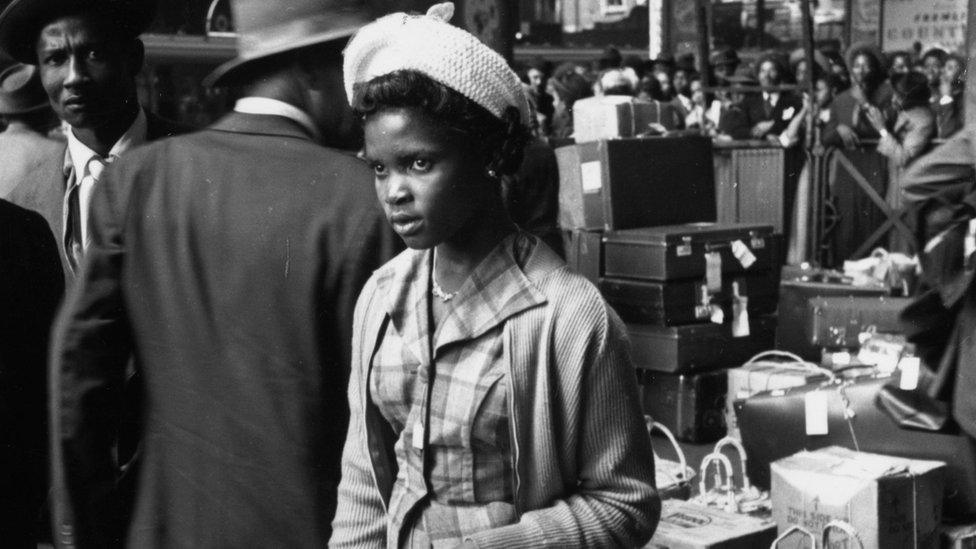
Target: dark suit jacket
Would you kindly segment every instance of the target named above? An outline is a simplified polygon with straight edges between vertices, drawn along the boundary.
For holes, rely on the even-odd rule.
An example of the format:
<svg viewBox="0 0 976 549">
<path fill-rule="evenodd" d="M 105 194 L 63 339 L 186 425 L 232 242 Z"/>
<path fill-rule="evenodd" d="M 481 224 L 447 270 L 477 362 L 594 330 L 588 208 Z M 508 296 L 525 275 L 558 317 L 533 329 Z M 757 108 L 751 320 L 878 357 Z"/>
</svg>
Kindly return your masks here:
<svg viewBox="0 0 976 549">
<path fill-rule="evenodd" d="M 65 156 L 67 152 L 67 143 L 61 143 L 59 154 L 52 154 L 49 159 L 35 167 L 31 178 L 25 179 L 12 190 L 6 199 L 22 207 L 38 212 L 46 219 L 57 241 L 66 283 L 69 287 L 77 275 L 72 270 L 64 252 L 63 242 L 64 196 L 66 189 L 68 175 L 64 173 Z M 147 140 L 150 141 L 187 132 L 188 128 L 161 118 L 147 111 Z"/>
<path fill-rule="evenodd" d="M 77 513 L 75 530 L 80 546 L 116 546 L 121 532 L 110 451 L 115 409 L 127 356 L 134 351 L 146 388 L 145 420 L 135 513 L 126 535 L 130 547 L 324 547 L 329 538 L 348 412 L 345 391 L 350 354 L 352 313 L 361 285 L 400 248 L 375 199 L 371 171 L 353 156 L 315 145 L 299 126 L 286 118 L 233 113 L 203 132 L 159 142 L 132 152 L 109 167 L 93 196 L 92 245 L 56 326 L 52 357 L 63 378 L 60 415 L 70 497 Z"/>
<path fill-rule="evenodd" d="M 830 106 L 830 117 L 823 131 L 822 138 L 823 144 L 829 146 L 844 147 L 843 142 L 837 131 L 837 127 L 842 124 L 851 127 L 860 138 L 869 139 L 878 139 L 880 135 L 875 128 L 871 125 L 863 111 L 858 111 L 858 117 L 854 116 L 858 102 L 854 97 L 852 91 L 848 89 L 835 97 Z M 890 115 L 892 92 L 891 86 L 886 81 L 878 87 L 869 99 L 871 104 L 877 107 L 884 113 Z"/>
<path fill-rule="evenodd" d="M 752 93 L 745 96 L 739 105 L 741 116 L 734 124 L 730 124 L 727 133 L 736 139 L 761 139 L 769 135 L 778 135 L 784 131 L 792 118 L 799 114 L 802 107 L 802 100 L 795 94 L 788 92 L 781 92 L 779 98 L 768 115 L 766 111 L 765 102 L 761 93 Z M 764 135 L 757 137 L 751 136 L 751 130 L 758 122 L 773 120 L 773 125 Z"/>
<path fill-rule="evenodd" d="M 36 547 L 34 528 L 47 491 L 46 363 L 50 326 L 64 289 L 64 284 L 55 241 L 45 220 L 38 214 L 0 199 L 0 427 L 0 538 L 4 547 Z"/>
</svg>

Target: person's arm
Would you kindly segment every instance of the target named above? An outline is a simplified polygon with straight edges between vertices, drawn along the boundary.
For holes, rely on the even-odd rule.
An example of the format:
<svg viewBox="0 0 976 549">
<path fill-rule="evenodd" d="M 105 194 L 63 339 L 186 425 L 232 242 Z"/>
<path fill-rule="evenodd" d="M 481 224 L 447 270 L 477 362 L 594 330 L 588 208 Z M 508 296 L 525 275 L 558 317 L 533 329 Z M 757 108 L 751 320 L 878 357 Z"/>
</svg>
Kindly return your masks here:
<svg viewBox="0 0 976 549">
<path fill-rule="evenodd" d="M 565 495 L 548 503 L 546 507 L 525 512 L 517 523 L 472 535 L 469 539 L 481 548 L 536 547 L 640 547 L 648 541 L 656 527 L 660 514 L 660 499 L 654 487 L 654 458 L 641 410 L 624 325 L 592 289 L 571 292 L 583 297 L 562 308 L 563 318 L 556 320 L 555 342 L 547 343 L 554 353 L 550 359 L 565 376 L 566 369 L 578 372 L 571 390 L 552 396 L 564 420 L 577 416 L 579 422 L 555 427 L 561 429 L 569 427 L 566 437 L 575 437 L 575 459 L 576 485 Z"/>
<path fill-rule="evenodd" d="M 878 130 L 881 136 L 877 148 L 879 153 L 885 156 L 898 167 L 903 167 L 922 153 L 928 146 L 935 131 L 934 119 L 930 116 L 919 116 L 908 118 L 907 131 L 901 139 L 882 127 Z"/>
<path fill-rule="evenodd" d="M 60 431 L 54 439 L 63 454 L 63 467 L 65 472 L 70 505 L 75 520 L 74 531 L 77 547 L 120 547 L 124 544 L 121 503 L 116 490 L 117 468 L 112 452 L 118 433 L 125 369 L 131 350 L 131 336 L 121 284 L 124 250 L 122 235 L 124 210 L 117 191 L 115 166 L 110 166 L 95 189 L 91 202 L 89 232 L 91 239 L 80 270 L 81 275 L 67 297 L 55 326 L 51 353 L 52 375 L 58 378 L 53 386 L 61 389 L 51 395 L 53 413 L 57 414 Z"/>
<path fill-rule="evenodd" d="M 964 187 L 971 185 L 974 175 L 974 165 L 976 165 L 976 128 L 969 126 L 964 128 L 943 144 L 928 154 L 921 157 L 904 172 L 901 182 L 905 201 L 917 202 L 947 191 L 951 186 L 960 185 Z"/>
<path fill-rule="evenodd" d="M 352 356 L 352 368 L 348 385 L 349 421 L 341 461 L 342 476 L 338 489 L 336 513 L 332 523 L 333 532 L 329 544 L 329 548 L 382 548 L 386 546 L 386 507 L 379 492 L 372 472 L 365 412 L 368 402 L 363 402 L 363 395 L 369 394 L 362 384 L 367 377 L 363 369 L 369 366 L 371 350 L 363 347 L 377 334 L 366 334 L 368 323 L 367 316 L 386 312 L 373 310 L 376 288 L 375 282 L 370 281 L 364 287 L 355 311 Z"/>
</svg>

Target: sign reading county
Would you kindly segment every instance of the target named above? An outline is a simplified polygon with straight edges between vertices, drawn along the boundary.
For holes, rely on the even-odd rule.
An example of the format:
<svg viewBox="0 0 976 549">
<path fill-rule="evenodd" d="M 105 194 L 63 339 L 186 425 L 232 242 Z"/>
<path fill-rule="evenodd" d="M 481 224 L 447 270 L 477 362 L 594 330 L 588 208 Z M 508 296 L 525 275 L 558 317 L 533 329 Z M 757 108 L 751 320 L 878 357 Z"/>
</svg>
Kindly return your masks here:
<svg viewBox="0 0 976 549">
<path fill-rule="evenodd" d="M 967 0 L 936 0 L 932 1 L 906 0 L 886 0 L 883 9 L 883 29 L 882 46 L 885 51 L 904 50 L 911 50 L 915 42 L 921 43 L 923 51 L 931 47 L 938 46 L 950 51 L 962 51 L 965 44 L 967 16 Z"/>
</svg>

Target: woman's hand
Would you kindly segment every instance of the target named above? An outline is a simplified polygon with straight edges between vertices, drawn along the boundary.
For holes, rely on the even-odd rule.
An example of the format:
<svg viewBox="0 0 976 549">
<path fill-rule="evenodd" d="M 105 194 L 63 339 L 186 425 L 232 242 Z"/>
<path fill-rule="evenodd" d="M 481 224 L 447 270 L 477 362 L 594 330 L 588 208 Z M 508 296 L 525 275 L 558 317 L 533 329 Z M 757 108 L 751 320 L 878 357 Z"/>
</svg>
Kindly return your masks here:
<svg viewBox="0 0 976 549">
<path fill-rule="evenodd" d="M 853 98 L 858 104 L 867 103 L 868 99 L 866 98 L 864 90 L 859 86 L 855 84 L 851 86 L 850 90 Z"/>
<path fill-rule="evenodd" d="M 876 106 L 868 104 L 863 109 L 870 124 L 880 133 L 881 131 L 886 129 L 886 121 L 884 115 Z"/>
<path fill-rule="evenodd" d="M 860 143 L 859 138 L 851 127 L 843 124 L 839 124 L 836 129 L 837 132 L 844 144 L 845 148 L 852 149 L 857 147 Z"/>
<path fill-rule="evenodd" d="M 771 120 L 757 122 L 751 129 L 751 133 L 754 138 L 763 138 L 769 131 L 772 127 L 775 121 Z"/>
</svg>

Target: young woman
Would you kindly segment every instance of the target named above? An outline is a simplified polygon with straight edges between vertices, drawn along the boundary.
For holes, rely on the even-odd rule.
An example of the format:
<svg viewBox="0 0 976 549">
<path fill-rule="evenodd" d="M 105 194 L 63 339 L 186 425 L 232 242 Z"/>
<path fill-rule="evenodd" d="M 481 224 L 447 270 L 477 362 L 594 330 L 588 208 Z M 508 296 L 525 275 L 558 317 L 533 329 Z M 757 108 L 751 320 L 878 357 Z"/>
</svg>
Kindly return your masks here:
<svg viewBox="0 0 976 549">
<path fill-rule="evenodd" d="M 939 86 L 938 93 L 934 95 L 931 106 L 936 117 L 938 138 L 948 138 L 961 129 L 964 123 L 962 108 L 964 101 L 964 83 L 966 67 L 966 60 L 958 54 L 949 54 L 943 66 Z"/>
<path fill-rule="evenodd" d="M 351 416 L 331 547 L 391 547 L 640 546 L 650 538 L 660 513 L 650 443 L 643 424 L 622 325 L 589 282 L 572 273 L 543 243 L 516 228 L 504 210 L 498 179 L 518 168 L 530 113 L 516 77 L 501 58 L 468 33 L 448 24 L 454 6 L 440 3 L 424 16 L 391 14 L 361 29 L 346 48 L 345 83 L 353 106 L 365 117 L 364 159 L 374 168 L 377 195 L 392 225 L 410 248 L 375 273 L 364 289 L 356 309 L 349 395 Z"/>
</svg>

